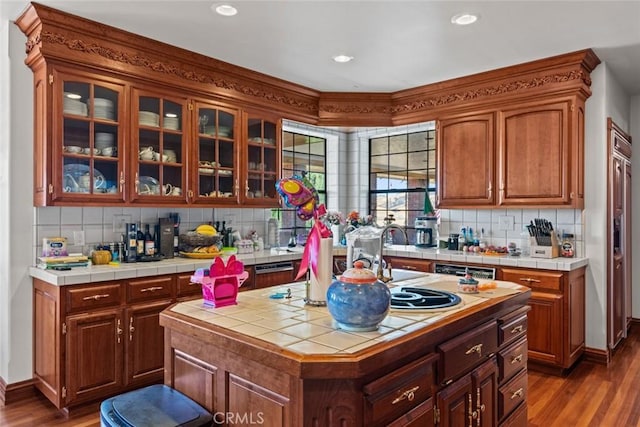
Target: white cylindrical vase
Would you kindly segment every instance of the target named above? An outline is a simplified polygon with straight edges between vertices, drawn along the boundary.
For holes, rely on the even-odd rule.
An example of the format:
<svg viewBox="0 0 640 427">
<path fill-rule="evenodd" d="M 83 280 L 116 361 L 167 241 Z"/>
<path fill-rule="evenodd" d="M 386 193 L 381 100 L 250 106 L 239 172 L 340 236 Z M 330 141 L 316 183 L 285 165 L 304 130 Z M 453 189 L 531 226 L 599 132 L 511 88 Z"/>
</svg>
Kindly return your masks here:
<svg viewBox="0 0 640 427">
<path fill-rule="evenodd" d="M 315 273 L 310 267 L 310 280 L 307 289 L 305 302 L 309 305 L 316 306 L 326 306 L 327 291 L 333 280 L 333 238 L 321 238 L 320 241 L 316 264 L 317 268 Z M 308 261 L 312 265 L 312 259 Z"/>
</svg>

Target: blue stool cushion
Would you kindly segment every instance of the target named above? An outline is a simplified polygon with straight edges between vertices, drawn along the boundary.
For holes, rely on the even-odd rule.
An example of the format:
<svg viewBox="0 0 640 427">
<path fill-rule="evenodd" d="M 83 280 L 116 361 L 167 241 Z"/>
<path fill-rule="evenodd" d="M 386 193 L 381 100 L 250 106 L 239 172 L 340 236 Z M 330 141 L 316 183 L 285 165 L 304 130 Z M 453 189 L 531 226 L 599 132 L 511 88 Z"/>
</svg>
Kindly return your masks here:
<svg viewBox="0 0 640 427">
<path fill-rule="evenodd" d="M 105 427 L 193 427 L 209 426 L 212 422 L 212 415 L 198 404 L 181 393 L 165 385 L 154 385 L 125 393 L 103 401 L 100 408 L 101 416 L 101 425 Z"/>
</svg>

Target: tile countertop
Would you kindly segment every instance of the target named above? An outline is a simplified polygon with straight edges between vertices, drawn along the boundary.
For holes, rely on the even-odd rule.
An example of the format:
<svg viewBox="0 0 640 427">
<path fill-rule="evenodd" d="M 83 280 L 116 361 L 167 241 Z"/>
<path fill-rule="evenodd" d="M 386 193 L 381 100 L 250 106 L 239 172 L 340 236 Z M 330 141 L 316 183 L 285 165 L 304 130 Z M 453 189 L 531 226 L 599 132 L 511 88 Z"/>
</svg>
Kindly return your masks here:
<svg viewBox="0 0 640 427">
<path fill-rule="evenodd" d="M 306 291 L 304 282 L 300 282 L 239 293 L 237 299 L 237 305 L 215 308 L 204 304 L 202 299 L 186 301 L 172 306 L 168 311 L 194 319 L 215 328 L 220 332 L 226 330 L 252 337 L 298 354 L 349 355 L 385 342 L 391 341 L 415 331 L 432 325 L 436 326 L 447 317 L 453 314 L 464 312 L 482 304 L 489 305 L 500 298 L 511 296 L 525 292 L 530 289 L 510 282 L 496 281 L 497 289 L 476 294 L 458 294 L 464 303 L 451 308 L 435 310 L 391 310 L 376 331 L 366 332 L 345 331 L 338 328 L 326 307 L 315 307 L 306 305 L 304 301 Z M 457 282 L 449 277 L 430 273 L 425 273 L 417 277 L 399 282 L 394 286 L 411 286 L 445 290 L 457 293 Z M 291 299 L 278 299 L 268 298 L 271 294 L 290 291 Z"/>
<path fill-rule="evenodd" d="M 29 267 L 29 276 L 60 286 L 104 281 L 153 276 L 164 274 L 185 273 L 194 272 L 197 268 L 209 268 L 213 260 L 208 259 L 174 258 L 156 262 L 134 263 L 123 263 L 117 266 L 101 265 L 86 267 L 77 267 L 67 271 L 44 270 L 36 267 Z M 493 256 L 485 256 L 441 249 L 425 249 L 417 248 L 411 245 L 395 245 L 385 248 L 384 255 L 454 263 L 458 262 L 553 270 L 568 271 L 588 265 L 588 258 L 562 258 L 546 259 L 525 257 Z M 303 249 L 298 247 L 291 250 L 285 248 L 260 251 L 249 254 L 239 254 L 235 256 L 247 265 L 252 265 L 301 259 Z M 346 247 L 335 247 L 333 253 L 338 256 L 346 256 Z"/>
</svg>

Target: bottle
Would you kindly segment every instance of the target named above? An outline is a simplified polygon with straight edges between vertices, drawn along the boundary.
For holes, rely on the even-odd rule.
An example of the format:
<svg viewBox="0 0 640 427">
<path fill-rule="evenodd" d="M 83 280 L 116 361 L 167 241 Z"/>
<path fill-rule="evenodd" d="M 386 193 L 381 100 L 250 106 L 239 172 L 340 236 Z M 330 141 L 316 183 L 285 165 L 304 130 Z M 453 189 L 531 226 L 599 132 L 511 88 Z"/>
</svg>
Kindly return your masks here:
<svg viewBox="0 0 640 427">
<path fill-rule="evenodd" d="M 144 255 L 147 256 L 152 256 L 155 254 L 154 241 L 153 237 L 150 232 L 149 224 L 145 224 L 144 243 Z"/>
<path fill-rule="evenodd" d="M 159 255 L 160 251 L 160 224 L 155 224 L 154 227 L 154 255 Z"/>
<path fill-rule="evenodd" d="M 179 254 L 179 232 L 180 218 L 179 213 L 173 213 L 172 216 L 174 224 L 174 231 L 173 236 L 174 234 L 173 243 L 174 251 L 174 255 L 176 258 Z"/>
<path fill-rule="evenodd" d="M 142 229 L 141 223 L 138 223 L 137 229 L 136 240 L 136 254 L 137 258 L 144 256 L 144 247 L 145 237 L 143 232 Z"/>
<path fill-rule="evenodd" d="M 458 250 L 463 252 L 464 246 L 466 246 L 466 228 L 464 227 L 462 227 L 460 231 L 460 233 L 458 243 Z"/>
</svg>

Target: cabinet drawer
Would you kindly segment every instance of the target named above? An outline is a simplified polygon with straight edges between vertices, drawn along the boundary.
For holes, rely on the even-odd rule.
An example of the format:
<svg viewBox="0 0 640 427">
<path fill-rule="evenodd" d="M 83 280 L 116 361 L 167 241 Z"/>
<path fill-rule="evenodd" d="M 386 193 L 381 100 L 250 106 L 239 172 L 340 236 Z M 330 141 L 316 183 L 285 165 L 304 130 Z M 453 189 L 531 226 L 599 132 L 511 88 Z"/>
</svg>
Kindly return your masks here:
<svg viewBox="0 0 640 427">
<path fill-rule="evenodd" d="M 391 263 L 392 269 L 399 269 L 415 271 L 426 272 L 430 272 L 431 263 L 427 260 L 406 258 L 386 257 L 387 263 Z"/>
<path fill-rule="evenodd" d="M 376 380 L 365 385 L 363 389 L 365 402 L 365 425 L 372 426 L 384 425 L 408 412 L 431 396 L 434 383 L 434 365 L 438 359 L 437 354 L 431 354 Z"/>
<path fill-rule="evenodd" d="M 528 411 L 527 404 L 523 403 L 507 418 L 502 422 L 500 423 L 500 427 L 528 427 Z"/>
<path fill-rule="evenodd" d="M 177 280 L 176 285 L 177 286 L 176 297 L 179 298 L 189 296 L 194 296 L 202 294 L 202 288 L 201 284 L 192 282 L 190 279 L 191 278 L 191 274 L 187 275 L 181 275 L 177 276 Z"/>
<path fill-rule="evenodd" d="M 528 347 L 526 339 L 523 339 L 502 350 L 498 354 L 499 378 L 499 382 L 509 379 L 521 369 L 526 368 L 528 359 L 527 354 Z"/>
<path fill-rule="evenodd" d="M 441 371 L 440 382 L 445 383 L 462 374 L 474 366 L 485 360 L 487 356 L 496 352 L 498 348 L 498 339 L 497 324 L 495 321 L 491 321 L 444 343 L 438 346 L 438 350 L 441 354 L 440 373 Z"/>
<path fill-rule="evenodd" d="M 129 281 L 127 284 L 127 300 L 129 303 L 155 299 L 171 297 L 172 293 L 173 276 L 161 277 L 136 280 Z"/>
<path fill-rule="evenodd" d="M 530 310 L 529 307 L 524 307 L 517 311 L 515 316 L 510 317 L 499 320 L 499 345 L 501 346 L 512 342 L 526 335 L 528 324 L 528 319 L 527 312 Z"/>
<path fill-rule="evenodd" d="M 73 287 L 66 290 L 66 304 L 67 312 L 79 310 L 88 310 L 96 308 L 102 308 L 112 306 L 116 306 L 121 303 L 122 287 L 120 283 L 111 283 L 113 284 L 96 285 Z"/>
<path fill-rule="evenodd" d="M 535 289 L 546 289 L 560 291 L 562 283 L 563 273 L 559 272 L 544 272 L 536 270 L 504 269 L 502 269 L 502 280 L 509 281 Z"/>
<path fill-rule="evenodd" d="M 498 393 L 498 400 L 499 418 L 501 419 L 509 414 L 519 405 L 527 400 L 527 388 L 528 386 L 527 371 L 523 370 L 511 380 L 499 388 Z"/>
</svg>

